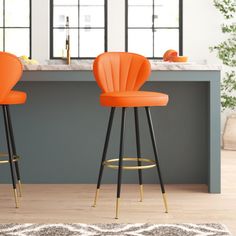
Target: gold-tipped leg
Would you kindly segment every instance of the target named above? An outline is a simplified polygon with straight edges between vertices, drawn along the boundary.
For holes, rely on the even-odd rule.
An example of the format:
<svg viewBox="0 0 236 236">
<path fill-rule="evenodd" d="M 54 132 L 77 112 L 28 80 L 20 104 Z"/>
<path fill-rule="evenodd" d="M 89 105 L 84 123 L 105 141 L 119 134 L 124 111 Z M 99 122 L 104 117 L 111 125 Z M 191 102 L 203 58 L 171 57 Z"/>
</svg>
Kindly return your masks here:
<svg viewBox="0 0 236 236">
<path fill-rule="evenodd" d="M 17 194 L 17 190 L 15 189 L 14 188 L 14 192 L 15 204 L 16 208 L 19 208 L 19 206 Z"/>
<path fill-rule="evenodd" d="M 93 207 L 96 207 L 98 197 L 100 189 L 97 189 L 96 192 L 94 202 Z"/>
<path fill-rule="evenodd" d="M 163 199 L 166 212 L 167 213 L 168 213 L 168 209 L 167 198 L 166 193 L 163 193 L 162 197 L 163 195 Z"/>
<path fill-rule="evenodd" d="M 140 185 L 140 202 L 143 202 L 143 185 Z"/>
<path fill-rule="evenodd" d="M 115 219 L 118 219 L 119 217 L 119 202 L 120 198 L 117 198 L 116 203 L 116 215 Z"/>
<path fill-rule="evenodd" d="M 19 193 L 19 197 L 22 197 L 22 185 L 20 180 L 18 180 Z"/>
</svg>

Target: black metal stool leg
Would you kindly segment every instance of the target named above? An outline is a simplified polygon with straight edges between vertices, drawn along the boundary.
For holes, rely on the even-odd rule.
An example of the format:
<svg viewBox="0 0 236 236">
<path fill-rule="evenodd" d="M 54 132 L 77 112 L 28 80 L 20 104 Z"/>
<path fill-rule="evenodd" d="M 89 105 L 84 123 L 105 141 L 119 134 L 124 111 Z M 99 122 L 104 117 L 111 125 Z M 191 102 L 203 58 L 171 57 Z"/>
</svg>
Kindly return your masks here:
<svg viewBox="0 0 236 236">
<path fill-rule="evenodd" d="M 12 124 L 11 119 L 10 110 L 9 106 L 6 106 L 8 122 L 9 126 L 9 130 L 11 143 L 12 151 L 14 156 L 17 156 L 16 148 L 15 143 L 14 137 Z M 19 195 L 21 198 L 22 194 L 22 188 L 20 174 L 19 166 L 18 161 L 16 161 L 14 162 L 15 166 L 16 174 L 19 187 Z"/>
<path fill-rule="evenodd" d="M 137 157 L 138 159 L 141 158 L 141 153 L 140 140 L 139 127 L 139 123 L 138 108 L 136 107 L 134 108 L 135 124 L 136 137 L 137 153 Z M 140 200 L 142 203 L 143 199 L 143 190 L 142 175 L 142 171 L 140 168 L 138 171 L 139 178 L 140 192 Z M 138 166 L 141 166 L 141 161 L 138 161 Z"/>
<path fill-rule="evenodd" d="M 4 120 L 6 136 L 7 145 L 9 158 L 10 170 L 11 172 L 12 182 L 14 194 L 16 208 L 18 208 L 19 207 L 18 202 L 17 192 L 16 185 L 14 170 L 13 165 L 13 154 L 11 148 L 11 144 L 9 128 L 8 118 L 7 113 L 7 109 L 5 105 L 3 105 L 3 110 Z"/>
<path fill-rule="evenodd" d="M 165 207 L 166 213 L 168 213 L 168 208 L 166 195 L 164 186 L 163 182 L 160 168 L 160 164 L 158 156 L 156 141 L 153 125 L 151 115 L 150 109 L 149 107 L 145 107 L 148 121 L 150 131 L 152 142 L 155 158 L 155 159 L 157 166 L 157 170 L 160 182 L 161 188 L 162 193 Z"/>
<path fill-rule="evenodd" d="M 111 130 L 114 116 L 115 110 L 115 109 L 113 106 L 111 109 L 109 121 L 107 131 L 104 147 L 103 151 L 102 158 L 100 166 L 99 176 L 98 177 L 97 188 L 95 196 L 94 205 L 93 205 L 95 208 L 97 201 L 98 197 L 101 183 L 103 171 L 104 170 L 104 166 L 103 164 L 106 158 L 107 151 L 110 137 Z"/>
<path fill-rule="evenodd" d="M 118 219 L 119 215 L 119 203 L 121 191 L 122 172 L 123 164 L 123 157 L 124 139 L 125 122 L 125 118 L 126 108 L 122 108 L 122 113 L 121 126 L 120 143 L 119 160 L 118 175 L 117 188 L 117 192 L 116 209 L 116 217 L 114 218 Z"/>
</svg>

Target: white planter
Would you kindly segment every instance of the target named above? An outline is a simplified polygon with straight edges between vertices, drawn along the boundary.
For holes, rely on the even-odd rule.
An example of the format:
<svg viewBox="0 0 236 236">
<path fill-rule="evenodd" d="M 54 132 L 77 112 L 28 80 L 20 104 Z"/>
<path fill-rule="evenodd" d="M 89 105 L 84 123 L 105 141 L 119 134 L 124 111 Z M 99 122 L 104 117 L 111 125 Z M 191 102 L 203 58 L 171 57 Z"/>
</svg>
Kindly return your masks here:
<svg viewBox="0 0 236 236">
<path fill-rule="evenodd" d="M 235 150 L 236 152 L 236 114 L 232 114 L 228 116 L 227 119 L 225 126 L 223 137 L 223 148 L 227 150 Z"/>
</svg>

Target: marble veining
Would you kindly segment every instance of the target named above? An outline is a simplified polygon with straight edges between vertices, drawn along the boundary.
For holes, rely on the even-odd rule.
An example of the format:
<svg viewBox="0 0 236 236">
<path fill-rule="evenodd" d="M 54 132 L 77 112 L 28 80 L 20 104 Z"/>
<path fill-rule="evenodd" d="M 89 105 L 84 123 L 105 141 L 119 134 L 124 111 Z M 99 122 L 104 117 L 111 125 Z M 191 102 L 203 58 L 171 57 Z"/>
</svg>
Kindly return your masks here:
<svg viewBox="0 0 236 236">
<path fill-rule="evenodd" d="M 24 65 L 24 70 L 27 71 L 77 71 L 84 70 L 91 71 L 92 69 L 93 61 L 91 60 L 84 60 L 72 61 L 71 65 L 66 65 L 65 66 L 64 61 L 58 60 L 60 61 L 48 61 L 44 64 L 34 65 Z M 215 70 L 217 71 L 221 70 L 221 66 L 219 65 L 203 64 L 191 62 L 183 63 L 175 63 L 155 61 L 150 61 L 151 63 L 152 70 L 169 71 L 184 71 L 182 70 L 190 71 L 199 70 L 210 71 Z"/>
</svg>

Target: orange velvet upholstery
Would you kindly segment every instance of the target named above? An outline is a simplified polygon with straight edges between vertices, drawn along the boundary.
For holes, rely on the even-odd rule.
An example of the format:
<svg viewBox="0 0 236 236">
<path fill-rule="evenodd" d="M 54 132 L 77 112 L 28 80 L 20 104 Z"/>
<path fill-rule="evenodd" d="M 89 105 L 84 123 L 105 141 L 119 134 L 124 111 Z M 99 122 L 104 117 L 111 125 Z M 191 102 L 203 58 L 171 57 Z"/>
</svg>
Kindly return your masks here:
<svg viewBox="0 0 236 236">
<path fill-rule="evenodd" d="M 17 57 L 9 53 L 4 52 L 0 52 L 0 105 L 23 104 L 26 100 L 26 94 L 23 92 L 13 91 L 12 89 L 20 79 L 22 75 L 23 69 L 22 63 L 20 61 Z"/>
<path fill-rule="evenodd" d="M 168 102 L 168 95 L 162 93 L 150 92 L 139 91 L 139 90 L 148 78 L 151 72 L 151 67 L 149 61 L 144 57 L 140 55 L 132 53 L 122 52 L 107 52 L 100 55 L 95 59 L 93 67 L 94 76 L 99 86 L 103 92 L 100 97 L 100 101 L 102 106 L 118 107 L 137 107 L 160 106 L 166 106 Z"/>
<path fill-rule="evenodd" d="M 1 105 L 7 105 L 22 104 L 26 102 L 27 96 L 25 92 L 15 91 L 13 90 L 1 101 L 0 102 Z"/>
<path fill-rule="evenodd" d="M 100 98 L 101 104 L 102 106 L 119 107 L 138 107 L 157 106 L 166 106 L 168 102 L 168 95 L 161 93 L 152 92 L 138 91 L 129 91 L 127 92 L 119 92 L 103 93 Z"/>
</svg>

